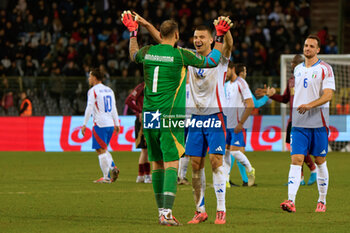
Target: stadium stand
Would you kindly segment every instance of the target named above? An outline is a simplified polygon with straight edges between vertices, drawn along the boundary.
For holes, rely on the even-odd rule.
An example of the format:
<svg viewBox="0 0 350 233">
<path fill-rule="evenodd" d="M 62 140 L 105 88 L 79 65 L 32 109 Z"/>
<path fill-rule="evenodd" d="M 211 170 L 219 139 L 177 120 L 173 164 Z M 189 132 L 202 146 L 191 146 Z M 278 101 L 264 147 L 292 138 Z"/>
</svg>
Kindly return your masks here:
<svg viewBox="0 0 350 233">
<path fill-rule="evenodd" d="M 1 100 L 6 94 L 5 89 L 13 88 L 14 108 L 18 110 L 17 93 L 21 90 L 28 90 L 29 97 L 33 100 L 34 115 L 69 115 L 82 114 L 85 107 L 87 84 L 86 78 L 89 67 L 99 67 L 105 70 L 106 83 L 116 91 L 118 111 L 122 112 L 128 91 L 142 78 L 142 67 L 130 63 L 128 55 L 128 33 L 121 23 L 119 18 L 123 9 L 134 9 L 156 26 L 165 19 L 174 18 L 179 22 L 181 38 L 178 44 L 183 47 L 192 47 L 192 30 L 196 25 L 203 24 L 212 26 L 212 20 L 220 15 L 228 15 L 237 22 L 237 27 L 233 30 L 234 44 L 232 61 L 245 63 L 249 67 L 248 76 L 279 76 L 279 58 L 281 54 L 302 53 L 302 41 L 310 31 L 310 10 L 309 1 L 285 1 L 251 0 L 243 1 L 189 0 L 185 1 L 175 0 L 96 1 L 88 0 L 42 0 L 34 1 L 24 0 L 14 1 L 4 0 L 0 6 L 0 76 L 11 81 L 10 88 L 1 81 Z M 334 53 L 338 51 L 335 38 L 326 31 L 320 32 L 324 37 L 324 52 Z M 142 44 L 155 43 L 147 32 L 141 28 Z M 16 115 L 16 111 L 3 105 L 0 114 Z M 275 77 L 274 82 L 279 82 L 279 78 Z M 130 80 L 130 76 L 139 78 Z"/>
</svg>

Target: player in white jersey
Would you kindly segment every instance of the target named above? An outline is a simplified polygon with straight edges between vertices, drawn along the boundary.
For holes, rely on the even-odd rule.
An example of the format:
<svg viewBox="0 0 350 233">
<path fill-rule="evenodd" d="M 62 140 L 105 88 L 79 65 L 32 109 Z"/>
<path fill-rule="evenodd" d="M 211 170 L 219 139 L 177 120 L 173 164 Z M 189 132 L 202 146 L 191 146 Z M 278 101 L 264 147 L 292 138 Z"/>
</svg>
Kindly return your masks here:
<svg viewBox="0 0 350 233">
<path fill-rule="evenodd" d="M 226 150 L 225 157 L 226 178 L 228 183 L 231 164 L 231 155 L 246 168 L 248 176 L 248 186 L 253 186 L 255 182 L 255 169 L 252 167 L 250 162 L 244 153 L 245 151 L 245 134 L 249 124 L 247 120 L 254 107 L 254 104 L 251 92 L 249 86 L 245 80 L 246 72 L 246 67 L 242 64 L 237 64 L 236 68 L 231 61 L 227 72 L 227 77 L 230 81 L 225 84 L 225 90 L 227 101 L 227 106 L 226 110 L 227 122 Z"/>
<path fill-rule="evenodd" d="M 291 137 L 291 154 L 292 160 L 289 172 L 288 187 L 288 199 L 279 205 L 284 210 L 290 212 L 295 212 L 295 198 L 300 184 L 301 174 L 301 169 L 304 159 L 308 152 L 315 157 L 315 162 L 317 166 L 317 182 L 319 194 L 319 198 L 315 212 L 326 212 L 326 197 L 328 188 L 329 178 L 326 157 L 328 150 L 328 133 L 329 111 L 329 102 L 332 98 L 335 87 L 335 83 L 333 71 L 331 66 L 317 58 L 320 48 L 320 39 L 314 35 L 309 35 L 305 41 L 303 50 L 306 61 L 296 67 L 294 71 L 295 81 L 295 92 L 293 104 L 292 126 Z"/>
<path fill-rule="evenodd" d="M 197 224 L 204 221 L 208 218 L 205 208 L 204 196 L 205 190 L 205 181 L 204 164 L 207 151 L 209 146 L 209 157 L 213 173 L 213 183 L 217 201 L 217 212 L 215 224 L 226 224 L 226 208 L 225 204 L 226 180 L 223 164 L 223 156 L 225 153 L 225 141 L 226 127 L 225 119 L 222 108 L 226 106 L 224 88 L 225 78 L 233 44 L 233 40 L 231 35 L 228 31 L 224 38 L 224 48 L 222 56 L 217 67 L 211 69 L 198 69 L 190 66 L 188 70 L 191 96 L 191 100 L 189 102 L 192 115 L 192 120 L 199 121 L 204 121 L 211 119 L 221 122 L 221 127 L 215 129 L 202 127 L 198 128 L 190 127 L 186 143 L 186 150 L 185 154 L 191 156 L 192 170 L 192 183 L 194 196 L 196 207 L 196 211 L 192 220 L 187 223 L 191 224 Z M 198 26 L 194 33 L 194 45 L 198 54 L 205 56 L 211 53 L 211 46 L 213 39 L 210 28 L 203 26 Z"/>
<path fill-rule="evenodd" d="M 243 64 L 234 64 L 230 61 L 227 76 L 225 86 L 225 92 L 228 105 L 226 109 L 227 121 L 227 135 L 226 140 L 227 144 L 224 163 L 228 173 L 226 187 L 239 186 L 233 183 L 229 180 L 229 175 L 232 168 L 237 157 L 244 160 L 245 166 L 237 160 L 237 163 L 243 182 L 242 186 L 256 186 L 255 181 L 255 169 L 250 168 L 249 161 L 244 154 L 246 142 L 246 133 L 249 122 L 249 118 L 245 120 L 245 111 L 250 111 L 251 105 L 249 98 L 252 98 L 253 102 L 253 108 L 259 108 L 265 104 L 268 100 L 268 96 L 272 96 L 275 92 L 275 89 L 268 87 L 266 90 L 266 95 L 260 99 L 256 99 L 254 95 L 251 92 L 248 85 L 245 80 L 247 73 L 246 66 Z M 244 122 L 243 125 L 242 132 L 237 133 L 233 130 L 235 129 L 239 131 L 241 126 L 238 126 L 238 122 Z M 248 178 L 247 171 L 251 171 Z"/>
<path fill-rule="evenodd" d="M 93 182 L 98 183 L 108 183 L 115 182 L 119 174 L 119 170 L 116 166 L 111 155 L 108 151 L 107 147 L 114 132 L 118 134 L 120 130 L 115 98 L 114 93 L 112 89 L 102 84 L 103 75 L 101 73 L 98 69 L 93 69 L 89 75 L 89 83 L 92 87 L 88 92 L 88 97 L 87 106 L 85 112 L 83 127 L 81 129 L 82 134 L 85 135 L 86 126 L 92 113 L 94 125 L 92 130 L 93 134 L 93 139 L 92 148 L 95 149 L 98 155 L 100 165 L 103 175 L 104 176 Z"/>
</svg>

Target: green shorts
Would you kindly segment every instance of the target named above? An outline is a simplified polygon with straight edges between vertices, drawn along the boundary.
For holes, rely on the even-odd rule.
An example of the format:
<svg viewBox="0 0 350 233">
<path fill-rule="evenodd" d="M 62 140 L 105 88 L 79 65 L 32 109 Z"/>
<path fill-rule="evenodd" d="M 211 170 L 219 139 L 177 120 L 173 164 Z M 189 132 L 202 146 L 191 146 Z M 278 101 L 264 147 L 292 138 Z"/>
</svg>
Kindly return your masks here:
<svg viewBox="0 0 350 233">
<path fill-rule="evenodd" d="M 149 161 L 158 161 L 162 160 L 165 162 L 175 161 L 179 159 L 185 152 L 184 143 L 184 129 L 175 129 L 177 130 L 166 129 L 144 129 L 144 135 L 146 139 L 147 144 L 148 154 Z"/>
</svg>

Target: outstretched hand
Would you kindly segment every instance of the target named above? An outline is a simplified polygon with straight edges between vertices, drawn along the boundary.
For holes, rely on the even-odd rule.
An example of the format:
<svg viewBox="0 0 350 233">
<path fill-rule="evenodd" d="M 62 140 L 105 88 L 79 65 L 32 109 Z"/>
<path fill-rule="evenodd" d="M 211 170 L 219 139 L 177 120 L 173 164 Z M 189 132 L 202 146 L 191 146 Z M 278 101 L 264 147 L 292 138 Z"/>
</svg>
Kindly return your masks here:
<svg viewBox="0 0 350 233">
<path fill-rule="evenodd" d="M 267 93 L 266 91 L 267 96 L 271 97 L 273 95 L 276 93 L 276 89 L 272 87 L 268 87 L 267 89 Z"/>
<path fill-rule="evenodd" d="M 264 96 L 266 95 L 270 97 L 276 93 L 276 89 L 272 87 L 267 87 L 265 83 L 264 85 L 264 88 L 258 88 L 256 89 L 255 94 L 259 97 Z"/>
<path fill-rule="evenodd" d="M 223 16 L 221 16 L 217 18 L 219 19 L 214 20 L 214 24 L 216 31 L 216 35 L 218 36 L 222 36 L 226 34 L 234 25 L 231 20 L 230 20 L 228 16 L 227 17 Z"/>
<path fill-rule="evenodd" d="M 136 22 L 140 24 L 141 26 L 145 26 L 149 24 L 149 22 L 134 11 L 132 13 Z"/>
<path fill-rule="evenodd" d="M 138 27 L 138 22 L 134 18 L 130 11 L 124 11 L 121 16 L 121 19 L 124 25 L 128 28 L 129 32 L 137 31 Z"/>
<path fill-rule="evenodd" d="M 261 97 L 266 95 L 267 91 L 266 87 L 262 88 L 258 88 L 255 90 L 255 94 L 257 97 Z"/>
</svg>

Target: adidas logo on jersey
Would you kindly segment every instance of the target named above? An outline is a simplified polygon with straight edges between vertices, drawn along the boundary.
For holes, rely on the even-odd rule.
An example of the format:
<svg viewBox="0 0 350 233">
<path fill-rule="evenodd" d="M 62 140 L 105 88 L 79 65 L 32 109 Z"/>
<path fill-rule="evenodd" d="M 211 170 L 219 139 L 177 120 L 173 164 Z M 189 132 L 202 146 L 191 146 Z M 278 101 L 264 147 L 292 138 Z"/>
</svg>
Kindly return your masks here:
<svg viewBox="0 0 350 233">
<path fill-rule="evenodd" d="M 215 151 L 223 151 L 220 145 L 219 147 L 217 147 Z"/>
<path fill-rule="evenodd" d="M 225 192 L 221 189 L 220 189 L 215 192 L 221 193 Z"/>
<path fill-rule="evenodd" d="M 324 150 L 319 154 L 326 154 L 326 151 Z"/>
<path fill-rule="evenodd" d="M 240 143 L 241 142 L 237 141 L 233 144 L 238 145 L 240 145 Z"/>
</svg>

